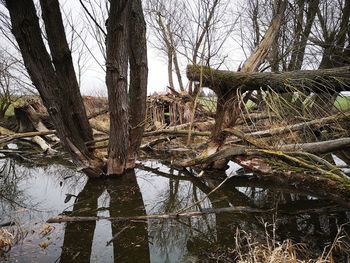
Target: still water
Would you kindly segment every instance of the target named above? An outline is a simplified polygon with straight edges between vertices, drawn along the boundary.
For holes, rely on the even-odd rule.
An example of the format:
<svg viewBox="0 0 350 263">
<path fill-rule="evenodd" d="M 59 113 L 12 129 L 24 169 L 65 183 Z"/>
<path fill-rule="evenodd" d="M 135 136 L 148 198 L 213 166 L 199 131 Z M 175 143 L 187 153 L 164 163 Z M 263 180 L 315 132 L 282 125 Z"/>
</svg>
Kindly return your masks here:
<svg viewBox="0 0 350 263">
<path fill-rule="evenodd" d="M 222 181 L 213 178 L 195 177 L 188 172 L 184 173 L 170 168 L 158 161 L 144 161 L 138 168 L 121 178 L 114 179 L 92 180 L 66 165 L 54 164 L 38 166 L 20 163 L 12 159 L 1 159 L 0 164 L 0 223 L 15 222 L 16 232 L 20 237 L 18 242 L 11 250 L 0 257 L 0 261 L 19 262 L 206 262 L 213 254 L 217 258 L 220 252 L 235 246 L 237 229 L 263 240 L 268 234 L 277 240 L 291 239 L 298 243 L 307 243 L 315 253 L 322 253 L 324 246 L 332 243 L 339 226 L 349 221 L 349 214 L 346 208 L 342 208 L 331 201 L 289 189 L 271 189 L 257 183 L 252 179 L 238 180 L 234 165 L 227 173 L 234 176 L 202 202 L 198 203 Z M 264 209 L 267 213 L 242 213 L 210 214 L 201 216 L 184 218 L 140 221 L 136 220 L 116 221 L 102 220 L 91 222 L 78 222 L 46 225 L 46 219 L 57 215 L 118 217 L 174 213 L 197 202 L 190 210 L 199 211 L 206 208 L 243 207 Z M 222 177 L 223 173 L 214 177 Z"/>
</svg>

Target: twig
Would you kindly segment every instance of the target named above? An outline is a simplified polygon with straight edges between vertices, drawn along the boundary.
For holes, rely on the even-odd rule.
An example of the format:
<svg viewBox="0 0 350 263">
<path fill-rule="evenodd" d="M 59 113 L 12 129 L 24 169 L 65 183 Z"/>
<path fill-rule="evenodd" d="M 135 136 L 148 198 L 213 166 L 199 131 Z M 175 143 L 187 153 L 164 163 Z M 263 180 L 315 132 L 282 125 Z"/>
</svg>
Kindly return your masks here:
<svg viewBox="0 0 350 263">
<path fill-rule="evenodd" d="M 209 197 L 209 195 L 210 195 L 220 188 L 230 177 L 226 177 L 225 180 L 224 180 L 216 187 L 206 195 L 202 198 L 197 201 L 191 205 L 182 209 L 178 210 L 176 213 L 176 214 L 180 214 L 187 210 L 188 210 L 195 206 L 199 204 Z"/>
<path fill-rule="evenodd" d="M 130 227 L 128 226 L 126 226 L 113 236 L 111 240 L 109 240 L 106 244 L 106 246 L 109 246 L 114 240 L 118 238 L 118 236 L 122 233 L 127 229 Z M 132 226 L 131 228 L 133 228 Z"/>
</svg>

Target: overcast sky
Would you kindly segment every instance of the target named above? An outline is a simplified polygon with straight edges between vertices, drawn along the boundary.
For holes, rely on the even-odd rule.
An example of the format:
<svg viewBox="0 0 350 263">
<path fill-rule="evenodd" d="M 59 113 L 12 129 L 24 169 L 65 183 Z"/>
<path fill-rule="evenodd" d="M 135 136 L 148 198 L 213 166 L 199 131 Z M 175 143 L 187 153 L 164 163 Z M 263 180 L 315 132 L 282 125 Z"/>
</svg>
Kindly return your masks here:
<svg viewBox="0 0 350 263">
<path fill-rule="evenodd" d="M 166 87 L 168 84 L 167 77 L 167 65 L 166 61 L 160 52 L 148 45 L 148 64 L 149 70 L 148 83 L 148 95 L 156 91 L 166 91 Z M 85 69 L 82 76 L 81 90 L 84 95 L 107 95 L 105 83 L 105 72 L 92 58 L 88 59 L 84 65 Z M 78 28 L 86 22 L 82 8 L 78 0 L 60 0 L 62 13 L 63 17 L 70 16 Z M 227 60 L 232 69 L 236 69 L 241 61 L 244 61 L 244 56 L 239 45 L 233 41 L 228 41 L 226 48 L 229 55 Z M 102 53 L 98 48 L 96 42 L 84 29 L 82 34 L 86 34 L 87 38 L 85 41 L 96 59 L 103 65 L 104 61 Z M 2 48 L 17 55 L 13 48 L 9 43 L 4 36 L 0 36 L 0 44 Z M 185 86 L 187 83 L 187 79 L 185 75 L 186 65 L 186 61 L 180 61 L 181 70 L 183 74 L 183 79 Z M 75 62 L 77 61 L 77 53 L 73 50 L 72 55 Z M 2 6 L 0 7 L 1 11 L 8 11 Z M 67 38 L 69 42 L 70 36 L 67 31 Z M 152 40 L 152 35 L 148 34 L 148 38 Z M 174 75 L 174 81 L 176 85 L 176 79 Z M 77 43 L 81 42 L 78 38 Z M 235 0 L 238 4 L 239 0 Z M 91 57 L 90 55 L 86 55 L 87 57 Z"/>
</svg>

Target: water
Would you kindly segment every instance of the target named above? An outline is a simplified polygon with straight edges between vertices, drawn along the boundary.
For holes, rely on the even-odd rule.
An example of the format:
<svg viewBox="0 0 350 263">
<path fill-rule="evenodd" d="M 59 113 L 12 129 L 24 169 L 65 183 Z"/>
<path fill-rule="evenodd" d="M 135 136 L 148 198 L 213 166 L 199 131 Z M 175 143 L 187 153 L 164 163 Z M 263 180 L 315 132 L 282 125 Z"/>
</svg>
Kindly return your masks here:
<svg viewBox="0 0 350 263">
<path fill-rule="evenodd" d="M 338 231 L 337 227 L 349 221 L 348 209 L 337 206 L 334 202 L 303 193 L 296 193 L 294 189 L 271 189 L 252 180 L 234 177 L 192 209 L 197 211 L 208 208 L 237 207 L 239 206 L 266 210 L 266 213 L 211 214 L 172 220 L 135 220 L 117 221 L 101 220 L 92 222 L 62 223 L 49 226 L 45 223 L 48 218 L 62 214 L 81 217 L 96 216 L 119 217 L 173 213 L 191 205 L 202 199 L 221 182 L 214 178 L 196 178 L 188 174 L 173 170 L 158 161 L 146 161 L 138 168 L 121 178 L 97 180 L 88 180 L 84 175 L 65 165 L 55 164 L 39 166 L 22 164 L 10 159 L 0 160 L 1 175 L 0 179 L 1 201 L 0 223 L 15 221 L 21 238 L 11 251 L 1 257 L 0 261 L 21 262 L 202 262 L 221 251 L 234 247 L 237 228 L 252 235 L 258 240 L 264 240 L 268 234 L 275 240 L 282 240 L 289 238 L 296 242 L 307 243 L 315 253 L 322 253 L 324 246 L 332 242 Z M 238 167 L 231 167 L 230 173 Z"/>
</svg>

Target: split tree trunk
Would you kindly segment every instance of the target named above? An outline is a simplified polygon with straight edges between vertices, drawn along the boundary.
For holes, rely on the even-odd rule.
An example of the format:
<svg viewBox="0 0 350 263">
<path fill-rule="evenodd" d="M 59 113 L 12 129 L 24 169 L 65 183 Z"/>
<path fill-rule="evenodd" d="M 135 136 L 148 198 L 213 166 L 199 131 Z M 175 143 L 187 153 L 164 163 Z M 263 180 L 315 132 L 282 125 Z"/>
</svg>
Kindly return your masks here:
<svg viewBox="0 0 350 263">
<path fill-rule="evenodd" d="M 188 66 L 187 75 L 190 81 L 199 81 L 203 80 L 202 86 L 211 88 L 216 94 L 218 98 L 217 101 L 217 109 L 215 117 L 215 124 L 212 133 L 211 139 L 206 154 L 217 151 L 221 147 L 227 137 L 223 132 L 224 129 L 235 125 L 239 115 L 241 102 L 238 90 L 239 88 L 239 93 L 244 93 L 241 89 L 242 83 L 236 83 L 233 85 L 236 89 L 232 89 L 231 86 L 222 85 L 227 76 L 220 78 L 220 81 L 215 81 L 212 74 L 207 75 L 209 68 L 195 65 L 193 66 Z M 251 55 L 246 61 L 243 66 L 241 72 L 237 72 L 237 74 L 252 74 L 252 72 L 257 71 L 259 67 L 266 57 L 270 48 L 278 33 L 285 10 L 288 1 L 282 0 L 276 14 L 272 20 L 268 29 L 262 41 Z M 226 169 L 226 162 L 221 162 L 213 165 L 213 167 L 217 169 Z M 197 67 L 199 71 L 199 75 L 192 73 L 197 72 Z"/>
<path fill-rule="evenodd" d="M 6 5 L 10 14 L 12 27 L 12 31 L 16 39 L 22 54 L 24 62 L 33 83 L 38 90 L 49 113 L 52 119 L 58 135 L 66 149 L 88 175 L 98 177 L 101 173 L 100 168 L 101 164 L 86 147 L 85 142 L 92 139 L 92 131 L 88 121 L 74 72 L 71 55 L 66 39 L 58 1 L 56 0 L 41 0 L 42 12 L 46 28 L 48 41 L 53 61 L 47 51 L 44 43 L 42 37 L 38 19 L 33 1 L 25 0 L 21 0 L 15 1 L 7 0 Z"/>
</svg>

